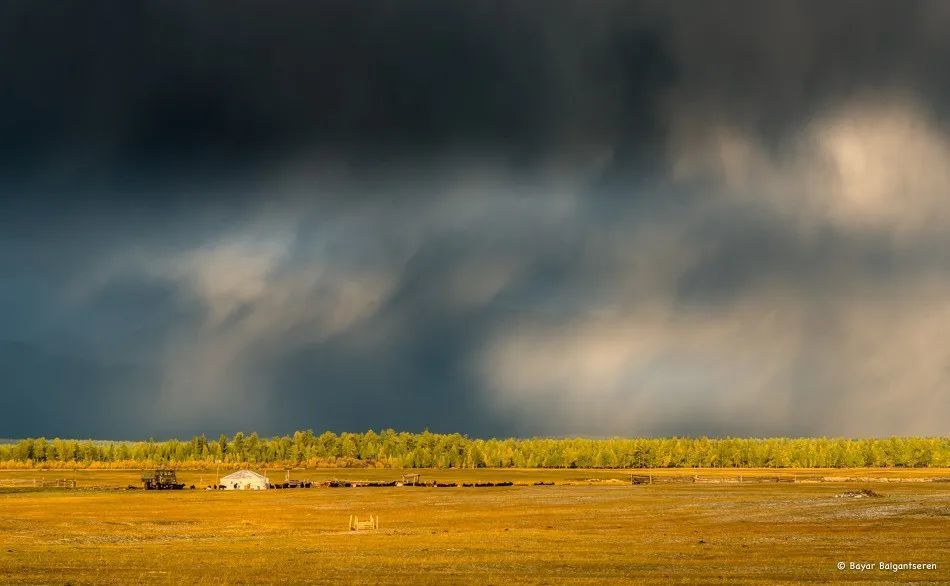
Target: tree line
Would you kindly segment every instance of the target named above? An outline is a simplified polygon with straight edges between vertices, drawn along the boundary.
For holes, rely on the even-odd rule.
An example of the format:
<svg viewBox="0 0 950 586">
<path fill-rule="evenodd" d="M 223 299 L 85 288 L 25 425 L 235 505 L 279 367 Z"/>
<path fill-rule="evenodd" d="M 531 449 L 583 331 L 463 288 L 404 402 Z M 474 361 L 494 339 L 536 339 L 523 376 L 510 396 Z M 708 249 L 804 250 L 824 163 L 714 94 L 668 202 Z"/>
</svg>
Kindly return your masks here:
<svg viewBox="0 0 950 586">
<path fill-rule="evenodd" d="M 950 467 L 950 437 L 896 437 L 880 439 L 806 438 L 621 438 L 599 439 L 581 438 L 475 439 L 459 434 L 411 433 L 389 430 L 346 433 L 299 431 L 293 434 L 266 438 L 239 432 L 230 437 L 208 438 L 201 434 L 188 440 L 113 442 L 83 440 L 32 438 L 0 445 L 0 467 L 98 467 L 115 468 L 172 465 L 179 467 L 208 467 L 217 463 L 286 466 L 335 466 L 413 468 L 429 467 L 446 468 L 510 467 L 535 468 L 796 467 Z"/>
</svg>

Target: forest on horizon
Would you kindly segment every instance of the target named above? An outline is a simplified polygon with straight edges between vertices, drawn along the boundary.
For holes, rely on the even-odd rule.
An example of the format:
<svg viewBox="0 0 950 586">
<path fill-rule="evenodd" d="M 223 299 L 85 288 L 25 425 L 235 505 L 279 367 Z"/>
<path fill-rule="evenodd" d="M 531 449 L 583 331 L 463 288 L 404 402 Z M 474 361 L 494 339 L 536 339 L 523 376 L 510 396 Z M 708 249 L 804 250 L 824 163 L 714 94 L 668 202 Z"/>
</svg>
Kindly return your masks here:
<svg viewBox="0 0 950 586">
<path fill-rule="evenodd" d="M 536 468 L 634 468 L 703 467 L 829 468 L 842 467 L 950 467 L 950 437 L 904 437 L 857 439 L 835 438 L 618 438 L 600 439 L 582 438 L 474 439 L 460 434 L 412 433 L 390 430 L 349 433 L 298 431 L 293 434 L 266 438 L 239 432 L 230 437 L 222 435 L 215 439 L 200 435 L 187 440 L 110 441 L 32 438 L 0 445 L 0 468 L 129 468 L 168 465 L 190 468 L 206 467 L 218 462 L 232 464 L 323 467 L 462 468 L 499 467 Z"/>
</svg>

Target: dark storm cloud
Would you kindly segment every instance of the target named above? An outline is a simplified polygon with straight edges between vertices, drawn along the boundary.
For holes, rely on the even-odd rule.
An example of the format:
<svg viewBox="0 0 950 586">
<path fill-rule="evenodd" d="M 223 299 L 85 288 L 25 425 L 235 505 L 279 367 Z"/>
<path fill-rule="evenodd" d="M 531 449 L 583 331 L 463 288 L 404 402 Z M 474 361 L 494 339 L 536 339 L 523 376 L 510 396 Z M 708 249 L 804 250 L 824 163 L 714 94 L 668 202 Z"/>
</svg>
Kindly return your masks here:
<svg viewBox="0 0 950 586">
<path fill-rule="evenodd" d="M 410 2 L 222 3 L 72 3 L 51 9 L 32 2 L 4 2 L 0 16 L 4 89 L 0 102 L 5 171 L 15 176 L 52 181 L 76 178 L 96 184 L 116 179 L 135 180 L 142 171 L 159 169 L 212 177 L 224 167 L 241 163 L 263 173 L 298 149 L 315 149 L 323 156 L 386 158 L 474 152 L 532 158 L 552 150 L 604 144 L 633 152 L 654 149 L 663 138 L 666 115 L 722 116 L 779 132 L 812 116 L 822 105 L 868 89 L 896 88 L 914 93 L 943 109 L 950 84 L 944 75 L 950 52 L 943 35 L 949 12 L 942 2 L 730 2 L 711 4 L 536 2 Z"/>
<path fill-rule="evenodd" d="M 824 107 L 865 91 L 899 90 L 916 94 L 935 108 L 945 109 L 949 82 L 940 73 L 950 58 L 950 48 L 941 31 L 950 18 L 946 5 L 940 2 L 864 2 L 847 0 L 840 2 L 732 2 L 713 4 L 677 5 L 669 42 L 681 74 L 676 89 L 697 108 L 723 112 L 731 118 L 747 122 L 761 132 L 785 133 Z"/>
<path fill-rule="evenodd" d="M 349 429 L 388 426 L 481 434 L 938 433 L 945 431 L 948 356 L 933 341 L 950 322 L 943 300 L 950 289 L 948 189 L 949 9 L 944 2 L 421 2 L 147 2 L 61 4 L 0 3 L 0 302 L 10 309 L 2 323 L 0 437 L 37 434 L 137 437 L 256 429 L 267 434 L 302 427 Z"/>
<path fill-rule="evenodd" d="M 615 134 L 634 134 L 637 141 L 655 140 L 654 94 L 670 79 L 669 63 L 656 30 L 631 18 L 610 18 L 615 9 L 589 11 L 572 4 L 417 2 L 232 3 L 103 3 L 65 5 L 53 12 L 33 3 L 4 3 L 0 47 L 6 90 L 2 95 L 4 171 L 12 178 L 45 187 L 100 190 L 118 185 L 127 189 L 147 180 L 150 190 L 163 181 L 220 180 L 220 173 L 265 174 L 299 150 L 357 166 L 447 153 L 497 155 L 530 162 L 561 141 L 612 142 Z"/>
</svg>

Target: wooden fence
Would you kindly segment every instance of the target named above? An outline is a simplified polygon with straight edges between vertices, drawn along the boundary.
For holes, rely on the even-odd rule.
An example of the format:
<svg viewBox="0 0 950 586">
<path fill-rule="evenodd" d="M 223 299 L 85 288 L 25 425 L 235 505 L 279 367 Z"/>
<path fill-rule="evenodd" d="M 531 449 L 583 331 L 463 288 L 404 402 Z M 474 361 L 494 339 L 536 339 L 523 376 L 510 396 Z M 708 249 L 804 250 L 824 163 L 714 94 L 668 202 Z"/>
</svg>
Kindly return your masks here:
<svg viewBox="0 0 950 586">
<path fill-rule="evenodd" d="M 375 530 L 379 528 L 379 520 L 378 516 L 370 515 L 368 520 L 361 520 L 356 516 L 351 514 L 349 521 L 349 531 L 371 530 Z"/>
<path fill-rule="evenodd" d="M 0 487 L 23 488 L 33 487 L 54 488 L 76 488 L 78 482 L 74 479 L 52 479 L 34 478 L 30 479 L 14 478 L 8 478 L 6 479 L 0 479 Z"/>
<path fill-rule="evenodd" d="M 768 483 L 794 483 L 797 479 L 793 476 L 777 476 L 743 475 L 730 476 L 718 475 L 630 475 L 631 484 L 635 485 L 650 484 L 692 484 L 696 483 L 711 484 L 740 484 L 747 483 L 751 484 Z"/>
</svg>

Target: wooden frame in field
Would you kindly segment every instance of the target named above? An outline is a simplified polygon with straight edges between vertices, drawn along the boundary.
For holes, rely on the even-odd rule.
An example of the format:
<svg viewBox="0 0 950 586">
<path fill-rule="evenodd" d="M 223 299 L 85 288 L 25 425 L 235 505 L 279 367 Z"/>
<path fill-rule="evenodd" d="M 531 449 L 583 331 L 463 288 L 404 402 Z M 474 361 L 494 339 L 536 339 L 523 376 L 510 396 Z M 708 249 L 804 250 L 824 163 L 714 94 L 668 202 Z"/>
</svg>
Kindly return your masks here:
<svg viewBox="0 0 950 586">
<path fill-rule="evenodd" d="M 368 520 L 359 520 L 358 516 L 352 515 L 351 514 L 349 522 L 349 531 L 371 530 L 375 530 L 379 528 L 378 524 L 379 520 L 378 515 L 376 516 L 370 515 Z"/>
</svg>

